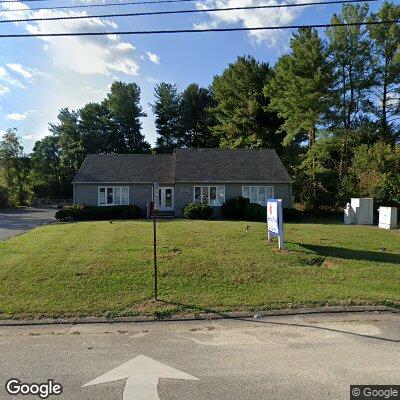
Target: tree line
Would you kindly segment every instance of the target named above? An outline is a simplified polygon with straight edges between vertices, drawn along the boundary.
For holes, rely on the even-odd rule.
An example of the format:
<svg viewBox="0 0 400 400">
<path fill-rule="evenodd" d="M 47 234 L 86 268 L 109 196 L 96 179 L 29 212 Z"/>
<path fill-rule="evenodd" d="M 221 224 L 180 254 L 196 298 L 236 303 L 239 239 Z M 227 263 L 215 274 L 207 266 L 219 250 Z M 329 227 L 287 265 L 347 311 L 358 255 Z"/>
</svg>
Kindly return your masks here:
<svg viewBox="0 0 400 400">
<path fill-rule="evenodd" d="M 31 197 L 64 198 L 71 197 L 71 181 L 87 154 L 100 153 L 171 153 L 178 147 L 274 148 L 278 152 L 293 178 L 295 200 L 309 207 L 339 207 L 354 196 L 373 196 L 381 203 L 400 205 L 400 24 L 335 26 L 327 29 L 323 38 L 314 28 L 301 28 L 291 36 L 289 52 L 279 58 L 273 67 L 250 56 L 239 57 L 219 75 L 213 77 L 210 87 L 204 88 L 193 82 L 180 92 L 175 84 L 163 82 L 156 85 L 151 109 L 155 117 L 157 139 L 153 149 L 142 134 L 141 118 L 147 117 L 140 104 L 140 87 L 135 83 L 114 82 L 104 100 L 97 103 L 90 103 L 78 110 L 61 109 L 57 122 L 50 125 L 50 135 L 36 142 L 30 155 L 24 154 L 16 130 L 8 129 L 0 144 L 0 203 L 25 204 Z M 400 6 L 386 1 L 377 13 L 371 13 L 367 5 L 343 5 L 341 13 L 332 17 L 332 24 L 377 21 L 400 20 Z"/>
</svg>

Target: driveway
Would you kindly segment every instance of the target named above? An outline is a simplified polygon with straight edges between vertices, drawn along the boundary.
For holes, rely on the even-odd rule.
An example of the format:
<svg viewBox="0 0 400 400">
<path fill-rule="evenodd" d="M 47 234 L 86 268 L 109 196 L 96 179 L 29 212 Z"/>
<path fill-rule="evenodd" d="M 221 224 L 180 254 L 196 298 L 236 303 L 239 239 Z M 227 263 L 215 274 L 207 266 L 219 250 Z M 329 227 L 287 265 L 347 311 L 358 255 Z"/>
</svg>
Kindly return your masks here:
<svg viewBox="0 0 400 400">
<path fill-rule="evenodd" d="M 0 209 L 0 241 L 5 240 L 11 237 L 22 233 L 28 230 L 41 225 L 54 221 L 54 217 L 57 210 L 55 209 L 34 208 L 26 207 L 28 208 L 8 209 Z"/>
<path fill-rule="evenodd" d="M 349 400 L 350 384 L 400 384 L 400 315 L 389 313 L 349 313 L 343 314 L 310 315 L 253 319 L 144 323 L 85 325 L 60 325 L 13 327 L 0 327 L 0 399 L 19 399 L 5 392 L 5 382 L 14 377 L 24 383 L 41 383 L 51 379 L 63 386 L 63 393 L 50 399 L 87 400 L 317 400 Z M 28 395 L 27 399 L 39 399 Z"/>
</svg>

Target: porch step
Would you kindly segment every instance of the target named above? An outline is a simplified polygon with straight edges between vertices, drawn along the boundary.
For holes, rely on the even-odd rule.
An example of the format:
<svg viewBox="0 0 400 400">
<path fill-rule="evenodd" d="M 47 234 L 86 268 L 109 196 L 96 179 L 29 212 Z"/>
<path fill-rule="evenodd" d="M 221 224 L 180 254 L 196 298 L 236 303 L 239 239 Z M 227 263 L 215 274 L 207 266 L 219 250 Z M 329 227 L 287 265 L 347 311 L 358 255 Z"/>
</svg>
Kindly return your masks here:
<svg viewBox="0 0 400 400">
<path fill-rule="evenodd" d="M 157 214 L 157 218 L 162 219 L 170 219 L 175 217 L 175 212 L 173 211 L 158 211 Z"/>
</svg>

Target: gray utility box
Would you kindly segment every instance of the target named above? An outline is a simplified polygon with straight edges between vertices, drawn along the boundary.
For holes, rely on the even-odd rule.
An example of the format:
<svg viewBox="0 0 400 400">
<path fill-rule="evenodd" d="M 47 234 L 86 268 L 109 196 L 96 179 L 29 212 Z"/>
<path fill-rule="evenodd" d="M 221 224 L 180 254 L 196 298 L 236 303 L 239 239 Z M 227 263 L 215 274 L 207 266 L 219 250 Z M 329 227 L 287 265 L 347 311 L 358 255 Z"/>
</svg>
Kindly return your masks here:
<svg viewBox="0 0 400 400">
<path fill-rule="evenodd" d="M 396 229 L 397 227 L 397 208 L 395 207 L 380 207 L 378 211 L 379 211 L 379 227 L 385 229 Z"/>
<path fill-rule="evenodd" d="M 373 198 L 351 198 L 351 202 L 347 204 L 346 208 L 344 211 L 344 223 L 347 224 L 373 225 Z"/>
</svg>

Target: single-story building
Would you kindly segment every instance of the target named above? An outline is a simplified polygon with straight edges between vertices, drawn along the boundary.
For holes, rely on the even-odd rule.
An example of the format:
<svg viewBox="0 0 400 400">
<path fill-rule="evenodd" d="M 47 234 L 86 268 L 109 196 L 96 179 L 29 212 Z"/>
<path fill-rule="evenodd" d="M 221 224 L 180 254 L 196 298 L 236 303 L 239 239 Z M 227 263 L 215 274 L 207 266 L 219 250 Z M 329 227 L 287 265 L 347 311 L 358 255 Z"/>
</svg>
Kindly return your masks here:
<svg viewBox="0 0 400 400">
<path fill-rule="evenodd" d="M 191 149 L 178 149 L 172 154 L 96 154 L 87 156 L 73 181 L 73 194 L 74 204 L 83 203 L 92 206 L 127 205 L 134 204 L 139 206 L 145 215 L 147 203 L 153 199 L 153 182 L 160 184 L 158 196 L 159 210 L 177 217 L 182 217 L 184 207 L 190 202 L 203 202 L 213 207 L 215 216 L 220 215 L 220 207 L 226 200 L 239 196 L 247 197 L 252 202 L 265 205 L 268 198 L 282 198 L 284 207 L 291 207 L 292 187 L 291 178 L 274 149 L 232 149 L 210 148 Z"/>
</svg>

